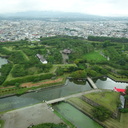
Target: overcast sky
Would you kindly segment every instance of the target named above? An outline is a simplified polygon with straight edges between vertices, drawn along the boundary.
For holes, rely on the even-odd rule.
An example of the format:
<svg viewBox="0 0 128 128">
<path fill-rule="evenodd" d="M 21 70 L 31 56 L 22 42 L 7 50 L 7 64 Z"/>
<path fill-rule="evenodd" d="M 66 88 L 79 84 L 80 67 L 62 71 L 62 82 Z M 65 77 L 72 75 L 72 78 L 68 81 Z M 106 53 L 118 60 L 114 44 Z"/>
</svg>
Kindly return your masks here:
<svg viewBox="0 0 128 128">
<path fill-rule="evenodd" d="M 73 12 L 79 12 L 89 14 L 99 15 L 106 16 L 128 16 L 128 0 L 0 0 L 0 13 L 16 12 L 29 11 L 37 11 L 35 10 L 42 11 L 56 11 Z"/>
</svg>

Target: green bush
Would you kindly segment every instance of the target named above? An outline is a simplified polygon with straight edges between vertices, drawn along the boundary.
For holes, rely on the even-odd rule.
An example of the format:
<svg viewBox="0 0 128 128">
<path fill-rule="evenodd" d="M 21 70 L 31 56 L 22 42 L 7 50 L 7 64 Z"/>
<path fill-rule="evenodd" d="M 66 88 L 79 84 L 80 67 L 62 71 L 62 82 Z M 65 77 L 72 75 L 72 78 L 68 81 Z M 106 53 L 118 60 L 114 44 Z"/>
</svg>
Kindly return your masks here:
<svg viewBox="0 0 128 128">
<path fill-rule="evenodd" d="M 128 113 L 128 108 L 122 108 L 124 109 L 120 109 L 120 112 L 124 113 Z"/>
<path fill-rule="evenodd" d="M 97 107 L 96 107 L 93 109 L 92 110 L 94 118 L 98 119 L 100 121 L 104 121 L 109 118 L 110 118 L 111 114 L 111 112 L 107 109 L 105 107 L 99 106 Z"/>
</svg>

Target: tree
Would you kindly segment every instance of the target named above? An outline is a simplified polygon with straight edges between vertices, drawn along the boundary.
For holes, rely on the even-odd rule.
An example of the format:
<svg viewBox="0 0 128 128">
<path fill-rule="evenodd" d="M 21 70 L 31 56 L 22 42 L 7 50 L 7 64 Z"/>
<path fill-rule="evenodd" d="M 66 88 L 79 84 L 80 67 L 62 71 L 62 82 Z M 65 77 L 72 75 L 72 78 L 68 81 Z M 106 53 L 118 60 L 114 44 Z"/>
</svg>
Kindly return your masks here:
<svg viewBox="0 0 128 128">
<path fill-rule="evenodd" d="M 87 76 L 87 72 L 84 70 L 79 70 L 74 72 L 71 74 L 71 78 L 72 77 L 75 79 L 86 78 Z"/>
<path fill-rule="evenodd" d="M 98 74 L 96 71 L 92 70 L 87 70 L 87 75 L 91 77 L 95 77 L 99 75 Z"/>
<path fill-rule="evenodd" d="M 94 118 L 98 119 L 100 121 L 104 121 L 109 118 L 110 118 L 111 114 L 111 112 L 107 109 L 105 107 L 99 106 L 92 109 L 92 110 Z"/>
<path fill-rule="evenodd" d="M 125 94 L 126 93 L 127 96 L 128 94 L 128 85 L 126 88 Z"/>
<path fill-rule="evenodd" d="M 103 44 L 104 49 L 105 48 L 111 45 L 109 40 L 106 40 Z"/>
<path fill-rule="evenodd" d="M 64 69 L 60 67 L 58 67 L 55 73 L 56 73 L 57 76 L 63 75 L 64 71 Z"/>
</svg>

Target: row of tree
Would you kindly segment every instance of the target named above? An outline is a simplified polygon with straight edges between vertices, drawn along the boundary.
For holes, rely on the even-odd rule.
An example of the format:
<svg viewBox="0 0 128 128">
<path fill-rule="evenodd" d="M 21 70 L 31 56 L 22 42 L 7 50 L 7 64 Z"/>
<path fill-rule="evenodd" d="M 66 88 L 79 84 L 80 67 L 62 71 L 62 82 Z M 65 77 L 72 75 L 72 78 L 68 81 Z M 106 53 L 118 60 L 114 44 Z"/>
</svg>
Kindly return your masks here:
<svg viewBox="0 0 128 128">
<path fill-rule="evenodd" d="M 91 41 L 99 41 L 103 42 L 109 40 L 111 42 L 115 42 L 124 43 L 128 43 L 128 38 L 124 38 L 110 37 L 96 36 L 88 36 L 88 40 Z"/>
</svg>

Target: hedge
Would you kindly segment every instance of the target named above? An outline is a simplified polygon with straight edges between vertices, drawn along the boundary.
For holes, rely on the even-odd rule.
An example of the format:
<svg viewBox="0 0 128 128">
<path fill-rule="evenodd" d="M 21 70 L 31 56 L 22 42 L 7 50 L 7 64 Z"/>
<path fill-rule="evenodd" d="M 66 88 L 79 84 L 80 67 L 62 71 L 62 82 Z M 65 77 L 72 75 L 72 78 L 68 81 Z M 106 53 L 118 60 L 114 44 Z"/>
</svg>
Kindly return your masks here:
<svg viewBox="0 0 128 128">
<path fill-rule="evenodd" d="M 16 83 L 23 84 L 21 83 L 32 82 L 37 82 L 42 80 L 49 79 L 53 77 L 53 74 L 49 73 L 50 74 L 45 74 L 38 76 L 31 76 L 22 78 L 18 78 L 10 81 L 6 81 L 3 85 L 4 86 L 8 86 L 13 85 L 13 87 Z"/>
</svg>

